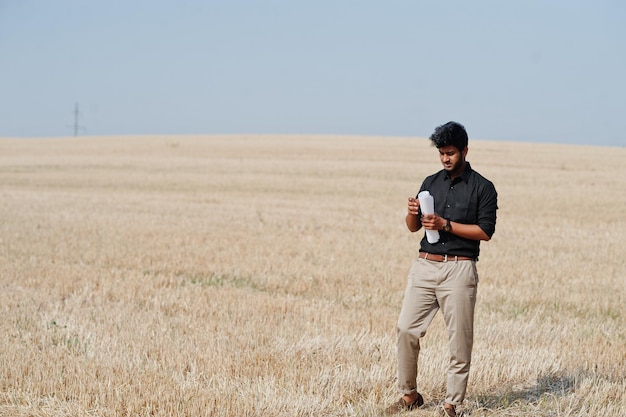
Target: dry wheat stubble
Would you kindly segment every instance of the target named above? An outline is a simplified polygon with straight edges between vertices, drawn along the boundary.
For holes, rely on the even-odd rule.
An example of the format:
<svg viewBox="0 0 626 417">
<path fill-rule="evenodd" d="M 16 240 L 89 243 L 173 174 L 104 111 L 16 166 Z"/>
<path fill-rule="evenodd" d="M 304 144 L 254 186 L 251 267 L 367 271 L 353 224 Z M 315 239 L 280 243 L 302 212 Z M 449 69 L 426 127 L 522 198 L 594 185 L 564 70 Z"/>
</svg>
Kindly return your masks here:
<svg viewBox="0 0 626 417">
<path fill-rule="evenodd" d="M 0 140 L 0 309 L 0 415 L 180 415 L 244 416 L 377 415 L 395 396 L 394 328 L 408 268 L 421 234 L 409 235 L 403 224 L 406 197 L 415 193 L 424 176 L 439 169 L 436 153 L 423 138 L 248 136 L 75 138 L 47 140 Z M 626 169 L 625 149 L 472 141 L 468 158 L 476 169 L 495 182 L 500 195 L 498 227 L 493 241 L 482 245 L 475 359 L 466 408 L 475 416 L 589 416 L 626 414 L 624 309 Z M 419 382 L 428 406 L 414 415 L 431 415 L 445 388 L 445 330 L 437 319 L 423 342 Z"/>
</svg>

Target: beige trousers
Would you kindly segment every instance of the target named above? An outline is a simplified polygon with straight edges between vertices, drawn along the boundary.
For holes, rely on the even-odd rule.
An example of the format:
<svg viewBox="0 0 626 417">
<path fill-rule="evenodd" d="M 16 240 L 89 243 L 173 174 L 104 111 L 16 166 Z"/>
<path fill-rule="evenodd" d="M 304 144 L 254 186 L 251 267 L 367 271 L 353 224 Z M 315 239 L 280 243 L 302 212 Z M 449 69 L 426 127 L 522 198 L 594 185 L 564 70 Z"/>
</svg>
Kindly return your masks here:
<svg viewBox="0 0 626 417">
<path fill-rule="evenodd" d="M 446 325 L 449 340 L 450 358 L 447 374 L 447 391 L 445 402 L 456 405 L 460 404 L 464 401 L 469 374 L 473 341 L 473 327 L 478 278 L 475 261 L 467 260 L 460 261 L 436 262 L 419 258 L 414 261 L 409 273 L 407 286 L 397 328 L 398 370 L 398 383 L 400 391 L 405 394 L 416 392 L 417 367 L 420 345 L 420 341 L 437 312 L 440 308 Z"/>
</svg>

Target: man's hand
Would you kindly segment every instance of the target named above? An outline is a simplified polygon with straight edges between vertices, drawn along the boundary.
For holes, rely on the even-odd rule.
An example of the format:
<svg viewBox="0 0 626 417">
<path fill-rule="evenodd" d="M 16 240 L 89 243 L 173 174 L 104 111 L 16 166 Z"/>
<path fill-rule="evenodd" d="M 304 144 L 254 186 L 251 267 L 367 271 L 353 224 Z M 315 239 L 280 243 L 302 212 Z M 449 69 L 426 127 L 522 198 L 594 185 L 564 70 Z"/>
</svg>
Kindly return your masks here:
<svg viewBox="0 0 626 417">
<path fill-rule="evenodd" d="M 418 215 L 418 211 L 419 207 L 420 204 L 418 199 L 411 197 L 409 197 L 408 202 L 408 213 L 412 215 Z"/>
<path fill-rule="evenodd" d="M 418 215 L 419 205 L 420 207 L 419 200 L 413 197 L 408 197 L 408 212 L 406 216 L 406 222 L 408 229 L 412 232 L 416 232 L 421 228 L 421 224 L 420 219 Z"/>
<path fill-rule="evenodd" d="M 421 223 L 424 228 L 428 230 L 442 230 L 444 225 L 446 224 L 446 219 L 436 214 L 431 214 L 429 215 L 423 215 L 421 218 Z"/>
</svg>

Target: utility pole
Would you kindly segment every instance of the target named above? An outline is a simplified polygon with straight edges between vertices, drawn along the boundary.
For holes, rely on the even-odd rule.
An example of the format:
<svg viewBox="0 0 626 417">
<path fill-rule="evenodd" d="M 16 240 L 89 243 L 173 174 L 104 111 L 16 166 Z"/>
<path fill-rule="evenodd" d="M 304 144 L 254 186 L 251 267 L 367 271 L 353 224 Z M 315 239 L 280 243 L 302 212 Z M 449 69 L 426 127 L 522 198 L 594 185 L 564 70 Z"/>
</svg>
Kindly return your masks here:
<svg viewBox="0 0 626 417">
<path fill-rule="evenodd" d="M 74 135 L 75 137 L 78 136 L 79 122 L 79 104 L 77 103 L 75 104 L 74 119 Z"/>
<path fill-rule="evenodd" d="M 80 129 L 84 129 L 84 127 L 80 126 L 80 125 L 79 121 L 80 117 L 79 105 L 77 101 L 75 104 L 74 115 L 74 123 L 73 128 L 75 137 L 78 136 L 79 131 Z"/>
</svg>

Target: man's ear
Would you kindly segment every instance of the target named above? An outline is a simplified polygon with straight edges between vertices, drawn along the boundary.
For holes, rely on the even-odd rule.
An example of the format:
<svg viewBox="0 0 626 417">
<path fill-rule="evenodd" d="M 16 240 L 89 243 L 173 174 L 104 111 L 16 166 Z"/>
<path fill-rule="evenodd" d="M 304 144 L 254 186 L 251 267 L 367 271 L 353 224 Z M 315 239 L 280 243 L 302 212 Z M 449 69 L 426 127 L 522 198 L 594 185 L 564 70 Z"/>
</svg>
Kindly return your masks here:
<svg viewBox="0 0 626 417">
<path fill-rule="evenodd" d="M 467 146 L 463 149 L 462 154 L 463 158 L 465 159 L 467 155 L 468 151 L 468 147 Z"/>
</svg>

